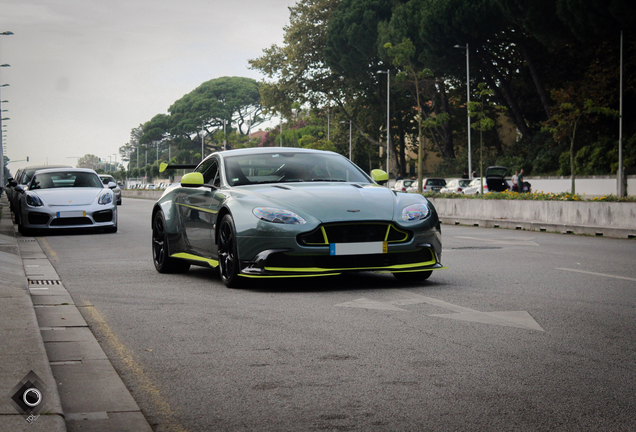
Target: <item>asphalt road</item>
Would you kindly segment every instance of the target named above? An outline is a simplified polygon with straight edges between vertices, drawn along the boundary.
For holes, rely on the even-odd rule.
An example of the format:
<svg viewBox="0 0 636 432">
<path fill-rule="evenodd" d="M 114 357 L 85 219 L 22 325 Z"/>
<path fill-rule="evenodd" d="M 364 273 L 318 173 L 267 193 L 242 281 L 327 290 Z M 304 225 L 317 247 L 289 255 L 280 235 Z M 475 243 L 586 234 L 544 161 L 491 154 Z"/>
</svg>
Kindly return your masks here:
<svg viewBox="0 0 636 432">
<path fill-rule="evenodd" d="M 422 286 L 401 285 L 390 275 L 365 274 L 347 277 L 263 283 L 240 290 L 227 290 L 214 270 L 193 267 L 186 275 L 161 275 L 154 270 L 151 259 L 150 201 L 126 199 L 120 209 L 118 234 L 49 235 L 39 238 L 42 246 L 109 358 L 156 431 L 490 431 L 495 430 L 528 431 L 636 431 L 636 241 L 443 225 L 443 262 L 449 269 L 436 271 Z"/>
</svg>

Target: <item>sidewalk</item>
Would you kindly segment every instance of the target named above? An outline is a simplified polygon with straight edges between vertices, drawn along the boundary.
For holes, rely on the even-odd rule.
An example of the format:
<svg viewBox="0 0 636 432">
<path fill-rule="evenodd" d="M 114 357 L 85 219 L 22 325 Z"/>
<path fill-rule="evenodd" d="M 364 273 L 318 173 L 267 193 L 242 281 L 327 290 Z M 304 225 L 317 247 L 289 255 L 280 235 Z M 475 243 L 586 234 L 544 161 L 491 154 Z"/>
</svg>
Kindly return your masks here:
<svg viewBox="0 0 636 432">
<path fill-rule="evenodd" d="M 0 431 L 74 431 L 79 430 L 102 431 L 152 431 L 146 419 L 101 348 L 35 237 L 23 237 L 15 232 L 6 195 L 0 195 L 0 351 Z M 31 408 L 22 401 L 25 393 L 32 398 L 25 400 L 37 406 Z"/>
</svg>

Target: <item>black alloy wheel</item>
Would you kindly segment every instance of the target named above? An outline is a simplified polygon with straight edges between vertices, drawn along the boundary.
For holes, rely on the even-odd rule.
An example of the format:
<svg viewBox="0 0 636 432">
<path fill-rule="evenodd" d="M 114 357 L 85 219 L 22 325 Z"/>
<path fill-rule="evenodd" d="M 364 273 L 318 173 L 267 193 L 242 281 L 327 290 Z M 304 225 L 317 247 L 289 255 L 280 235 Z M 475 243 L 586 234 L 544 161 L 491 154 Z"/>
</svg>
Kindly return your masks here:
<svg viewBox="0 0 636 432">
<path fill-rule="evenodd" d="M 235 228 L 232 217 L 228 214 L 222 218 L 219 228 L 218 251 L 219 264 L 221 279 L 226 286 L 230 288 L 237 288 L 241 286 L 241 282 L 239 274 L 239 262 Z"/>
<path fill-rule="evenodd" d="M 190 266 L 188 262 L 172 258 L 168 256 L 168 245 L 165 218 L 162 212 L 158 211 L 153 218 L 152 231 L 152 244 L 153 262 L 157 271 L 161 273 L 183 273 L 189 270 Z"/>
</svg>

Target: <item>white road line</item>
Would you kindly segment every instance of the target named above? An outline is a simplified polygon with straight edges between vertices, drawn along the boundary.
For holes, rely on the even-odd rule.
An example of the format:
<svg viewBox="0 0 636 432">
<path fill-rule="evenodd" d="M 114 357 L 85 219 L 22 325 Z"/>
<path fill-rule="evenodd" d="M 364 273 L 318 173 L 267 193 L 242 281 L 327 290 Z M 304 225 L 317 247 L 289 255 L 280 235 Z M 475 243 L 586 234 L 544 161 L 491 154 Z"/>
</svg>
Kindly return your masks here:
<svg viewBox="0 0 636 432">
<path fill-rule="evenodd" d="M 558 270 L 568 271 L 587 274 L 597 276 L 607 277 L 612 278 L 626 280 L 632 281 L 636 281 L 636 278 L 625 277 L 621 276 L 607 274 L 601 273 L 592 272 L 575 269 L 563 268 L 555 268 Z"/>
</svg>

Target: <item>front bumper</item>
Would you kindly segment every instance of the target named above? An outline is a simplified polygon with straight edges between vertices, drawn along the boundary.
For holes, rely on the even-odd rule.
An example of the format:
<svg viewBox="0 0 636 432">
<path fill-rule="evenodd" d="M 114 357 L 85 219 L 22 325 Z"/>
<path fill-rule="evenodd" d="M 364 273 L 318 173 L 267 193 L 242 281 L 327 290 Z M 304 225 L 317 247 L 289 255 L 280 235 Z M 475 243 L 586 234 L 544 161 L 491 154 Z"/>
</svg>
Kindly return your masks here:
<svg viewBox="0 0 636 432">
<path fill-rule="evenodd" d="M 352 255 L 338 256 L 326 254 L 300 254 L 288 249 L 276 249 L 263 251 L 251 262 L 243 263 L 241 275 L 247 277 L 297 277 L 338 275 L 343 273 L 364 272 L 417 272 L 444 268 L 441 263 L 438 255 L 431 244 L 420 244 L 416 249 L 408 251 L 399 251 L 377 254 Z"/>
<path fill-rule="evenodd" d="M 22 211 L 22 225 L 26 228 L 42 230 L 47 229 L 59 230 L 68 229 L 107 228 L 117 226 L 117 211 L 116 207 L 108 208 L 91 209 L 79 208 L 49 208 L 45 209 L 28 207 Z"/>
</svg>

